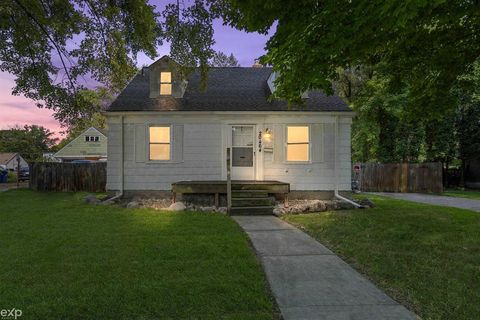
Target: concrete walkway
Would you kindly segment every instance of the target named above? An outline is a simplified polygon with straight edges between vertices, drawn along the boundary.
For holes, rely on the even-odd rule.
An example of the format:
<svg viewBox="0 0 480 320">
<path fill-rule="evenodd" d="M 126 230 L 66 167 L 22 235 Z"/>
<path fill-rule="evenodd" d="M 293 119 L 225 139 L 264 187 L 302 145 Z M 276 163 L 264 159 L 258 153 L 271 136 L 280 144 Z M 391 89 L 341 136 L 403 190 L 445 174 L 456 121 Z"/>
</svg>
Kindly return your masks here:
<svg viewBox="0 0 480 320">
<path fill-rule="evenodd" d="M 373 193 L 383 196 L 391 197 L 397 199 L 405 200 L 422 203 L 436 205 L 446 206 L 453 207 L 475 211 L 480 213 L 480 200 L 469 199 L 463 198 L 443 196 L 432 195 L 415 193 Z"/>
<path fill-rule="evenodd" d="M 312 238 L 298 229 L 273 216 L 234 216 L 235 220 L 248 234 L 258 255 L 261 259 L 268 281 L 285 320 L 301 319 L 305 320 L 315 319 L 344 320 L 417 319 L 415 315 L 394 301 L 328 249 Z"/>
</svg>

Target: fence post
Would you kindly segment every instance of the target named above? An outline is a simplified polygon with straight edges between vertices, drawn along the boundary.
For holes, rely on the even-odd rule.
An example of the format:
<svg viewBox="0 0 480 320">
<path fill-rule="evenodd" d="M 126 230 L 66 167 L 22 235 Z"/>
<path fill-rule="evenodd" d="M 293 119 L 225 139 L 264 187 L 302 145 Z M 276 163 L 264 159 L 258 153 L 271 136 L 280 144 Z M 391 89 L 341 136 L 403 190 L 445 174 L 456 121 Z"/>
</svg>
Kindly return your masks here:
<svg viewBox="0 0 480 320">
<path fill-rule="evenodd" d="M 226 153 L 227 151 L 226 158 L 227 180 L 227 212 L 230 213 L 232 204 L 231 184 L 231 149 L 229 148 L 227 148 Z"/>
</svg>

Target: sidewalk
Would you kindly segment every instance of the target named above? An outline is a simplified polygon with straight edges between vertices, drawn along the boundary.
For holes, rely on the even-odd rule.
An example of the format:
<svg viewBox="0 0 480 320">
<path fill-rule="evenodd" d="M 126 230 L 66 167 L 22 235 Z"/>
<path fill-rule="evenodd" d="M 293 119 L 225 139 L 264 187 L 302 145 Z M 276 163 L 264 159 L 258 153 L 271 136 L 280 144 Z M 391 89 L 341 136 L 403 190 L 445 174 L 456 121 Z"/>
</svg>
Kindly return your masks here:
<svg viewBox="0 0 480 320">
<path fill-rule="evenodd" d="M 234 218 L 247 233 L 251 239 L 257 254 L 261 259 L 270 286 L 285 320 L 302 319 L 354 319 L 358 320 L 403 319 L 416 319 L 415 315 L 394 301 L 385 294 L 328 249 L 312 238 L 298 229 L 273 216 L 235 216 Z"/>
</svg>

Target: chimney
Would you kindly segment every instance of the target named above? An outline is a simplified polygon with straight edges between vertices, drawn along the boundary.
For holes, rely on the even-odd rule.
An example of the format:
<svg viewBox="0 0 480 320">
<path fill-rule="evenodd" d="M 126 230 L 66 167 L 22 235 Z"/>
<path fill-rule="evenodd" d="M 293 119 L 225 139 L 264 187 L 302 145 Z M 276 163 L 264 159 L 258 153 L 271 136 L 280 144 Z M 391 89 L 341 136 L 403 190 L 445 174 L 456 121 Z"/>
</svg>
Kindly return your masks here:
<svg viewBox="0 0 480 320">
<path fill-rule="evenodd" d="M 258 59 L 255 59 L 254 62 L 255 63 L 251 66 L 254 68 L 263 68 L 263 67 L 262 63 L 261 65 Z"/>
</svg>

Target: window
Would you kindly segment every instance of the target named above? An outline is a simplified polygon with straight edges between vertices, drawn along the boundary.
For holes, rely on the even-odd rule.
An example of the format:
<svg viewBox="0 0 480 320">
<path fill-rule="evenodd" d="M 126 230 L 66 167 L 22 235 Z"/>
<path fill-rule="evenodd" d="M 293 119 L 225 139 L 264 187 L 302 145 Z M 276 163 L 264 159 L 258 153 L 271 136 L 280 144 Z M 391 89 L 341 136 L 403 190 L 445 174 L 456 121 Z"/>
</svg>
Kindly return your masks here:
<svg viewBox="0 0 480 320">
<path fill-rule="evenodd" d="M 172 85 L 171 72 L 161 72 L 160 75 L 160 95 L 171 95 L 172 93 Z"/>
<path fill-rule="evenodd" d="M 149 129 L 149 160 L 164 160 L 162 161 L 170 160 L 171 148 L 171 143 L 170 126 L 150 126 Z"/>
<path fill-rule="evenodd" d="M 287 126 L 287 161 L 298 162 L 306 162 L 310 160 L 309 153 L 309 126 Z"/>
<path fill-rule="evenodd" d="M 85 141 L 88 142 L 99 142 L 99 136 L 85 136 Z"/>
</svg>

